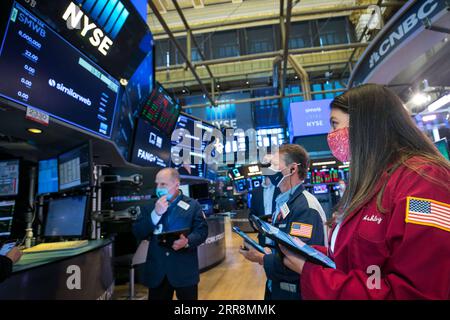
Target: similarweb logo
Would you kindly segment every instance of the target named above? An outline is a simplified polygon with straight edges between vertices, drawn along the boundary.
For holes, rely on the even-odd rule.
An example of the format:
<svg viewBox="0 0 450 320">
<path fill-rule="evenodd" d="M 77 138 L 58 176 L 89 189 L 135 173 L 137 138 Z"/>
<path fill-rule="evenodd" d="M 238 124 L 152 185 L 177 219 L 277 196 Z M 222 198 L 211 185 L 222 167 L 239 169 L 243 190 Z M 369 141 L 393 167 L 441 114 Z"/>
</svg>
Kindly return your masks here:
<svg viewBox="0 0 450 320">
<path fill-rule="evenodd" d="M 56 88 L 58 90 L 64 93 L 81 102 L 88 106 L 91 106 L 92 104 L 91 100 L 82 96 L 77 93 L 71 88 L 69 88 L 65 87 L 63 83 L 58 83 L 53 79 L 49 79 L 48 83 L 50 87 Z"/>
<path fill-rule="evenodd" d="M 114 44 L 112 39 L 115 39 L 123 27 L 125 22 L 129 16 L 129 12 L 119 0 L 73 0 L 67 8 L 62 18 L 67 22 L 68 28 L 81 30 L 81 37 L 87 37 L 90 33 L 89 41 L 93 46 L 98 48 L 101 53 L 106 56 L 110 47 Z M 91 18 L 95 23 L 90 20 Z"/>
</svg>

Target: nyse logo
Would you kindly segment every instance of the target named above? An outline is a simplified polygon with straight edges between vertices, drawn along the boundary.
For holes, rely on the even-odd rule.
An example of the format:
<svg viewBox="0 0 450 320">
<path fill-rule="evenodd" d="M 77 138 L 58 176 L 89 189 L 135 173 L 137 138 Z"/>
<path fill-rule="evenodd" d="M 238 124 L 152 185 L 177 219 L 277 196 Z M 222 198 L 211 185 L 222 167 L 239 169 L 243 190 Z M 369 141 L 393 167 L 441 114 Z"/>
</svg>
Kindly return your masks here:
<svg viewBox="0 0 450 320">
<path fill-rule="evenodd" d="M 76 4 L 72 1 L 63 15 L 63 19 L 67 22 L 68 29 L 76 29 L 81 30 L 80 35 L 84 38 L 88 38 L 91 45 L 97 48 L 101 54 L 106 55 L 113 44 L 113 40 L 117 37 L 128 17 L 129 13 L 122 3 L 117 0 L 75 0 Z"/>
</svg>

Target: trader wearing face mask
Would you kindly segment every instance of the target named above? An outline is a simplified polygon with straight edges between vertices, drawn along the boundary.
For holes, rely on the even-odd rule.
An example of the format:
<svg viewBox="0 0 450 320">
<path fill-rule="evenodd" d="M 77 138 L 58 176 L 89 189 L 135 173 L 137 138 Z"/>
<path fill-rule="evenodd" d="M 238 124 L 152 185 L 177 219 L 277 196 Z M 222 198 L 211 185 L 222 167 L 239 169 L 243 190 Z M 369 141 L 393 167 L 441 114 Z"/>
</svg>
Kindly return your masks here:
<svg viewBox="0 0 450 320">
<path fill-rule="evenodd" d="M 151 213 L 145 213 L 140 216 L 133 226 L 133 233 L 138 240 L 150 239 L 144 275 L 144 283 L 149 289 L 149 300 L 171 300 L 175 290 L 178 300 L 196 300 L 198 296 L 199 268 L 198 264 L 197 247 L 206 240 L 208 232 L 208 226 L 200 204 L 195 200 L 184 196 L 179 189 L 180 179 L 178 172 L 172 168 L 165 168 L 158 172 L 155 182 L 157 187 L 156 192 L 158 199 Z M 161 245 L 157 236 L 163 232 L 170 232 L 187 228 L 190 230 L 186 236 L 182 235 L 169 247 Z"/>
<path fill-rule="evenodd" d="M 276 207 L 272 217 L 272 224 L 281 230 L 309 244 L 322 245 L 326 243 L 327 228 L 324 224 L 326 220 L 325 214 L 317 199 L 303 188 L 302 183 L 306 176 L 309 164 L 309 158 L 307 153 L 300 145 L 287 145 L 280 146 L 278 151 L 271 160 L 271 167 L 263 170 L 263 174 L 269 177 L 273 185 L 279 188 L 281 193 L 276 197 Z M 251 248 L 240 251 L 247 260 L 263 265 L 267 278 L 265 300 L 296 300 L 301 299 L 299 283 L 299 276 L 284 266 L 281 251 L 273 243 L 267 242 L 266 255 Z"/>
</svg>

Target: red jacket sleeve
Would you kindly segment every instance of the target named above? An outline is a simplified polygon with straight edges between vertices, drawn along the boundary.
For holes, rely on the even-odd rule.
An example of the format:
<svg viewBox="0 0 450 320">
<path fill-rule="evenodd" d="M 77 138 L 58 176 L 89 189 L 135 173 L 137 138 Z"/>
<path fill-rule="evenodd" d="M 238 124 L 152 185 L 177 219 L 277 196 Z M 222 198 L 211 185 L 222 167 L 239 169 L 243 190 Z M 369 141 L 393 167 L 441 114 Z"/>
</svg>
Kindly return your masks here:
<svg viewBox="0 0 450 320">
<path fill-rule="evenodd" d="M 406 222 L 407 198 L 414 197 L 436 201 L 446 204 L 450 204 L 450 196 L 448 190 L 450 175 L 449 171 L 435 166 L 428 165 L 422 167 L 420 174 L 408 169 L 396 177 L 391 177 L 383 198 L 383 204 L 389 204 L 387 214 L 391 216 L 385 240 L 389 249 L 389 255 L 386 259 L 386 263 L 381 268 L 381 284 L 379 288 L 369 289 L 368 280 L 370 275 L 364 270 L 353 269 L 345 273 L 337 266 L 336 270 L 326 268 L 307 262 L 304 267 L 301 277 L 301 290 L 303 299 L 441 299 L 446 300 L 450 299 L 450 231 L 438 227 Z M 433 182 L 423 177 L 424 172 L 441 182 Z"/>
<path fill-rule="evenodd" d="M 328 256 L 328 248 L 324 246 L 316 245 L 312 245 L 313 248 L 319 251 L 323 254 Z"/>
</svg>

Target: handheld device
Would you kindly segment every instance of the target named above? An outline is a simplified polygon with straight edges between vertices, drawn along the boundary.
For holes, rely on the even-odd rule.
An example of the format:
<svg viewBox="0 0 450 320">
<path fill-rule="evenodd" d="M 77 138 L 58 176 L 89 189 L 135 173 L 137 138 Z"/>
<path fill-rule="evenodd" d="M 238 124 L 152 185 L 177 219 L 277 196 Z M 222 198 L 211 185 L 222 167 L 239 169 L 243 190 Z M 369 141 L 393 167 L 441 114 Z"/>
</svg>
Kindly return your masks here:
<svg viewBox="0 0 450 320">
<path fill-rule="evenodd" d="M 0 255 L 1 255 L 5 256 L 8 252 L 20 243 L 20 241 L 15 241 L 17 242 L 11 242 L 3 244 L 0 250 Z"/>
<path fill-rule="evenodd" d="M 335 263 L 328 257 L 317 250 L 309 246 L 299 239 L 295 238 L 290 235 L 271 225 L 263 221 L 256 216 L 252 215 L 250 218 L 256 225 L 259 232 L 265 236 L 271 239 L 277 243 L 282 245 L 286 247 L 296 253 L 301 255 L 308 260 L 312 262 L 326 267 L 335 269 L 336 267 Z"/>
<path fill-rule="evenodd" d="M 252 239 L 246 234 L 242 231 L 241 232 L 240 228 L 235 226 L 232 229 L 234 232 L 244 239 L 245 243 L 246 242 L 254 248 L 261 253 L 265 254 L 266 252 L 264 251 L 263 247 L 259 245 L 256 241 Z M 241 248 L 244 250 L 245 250 L 245 248 Z"/>
<path fill-rule="evenodd" d="M 189 234 L 190 230 L 189 228 L 185 228 L 183 229 L 175 230 L 161 233 L 157 236 L 160 245 L 162 246 L 171 247 L 175 241 L 179 239 L 182 233 L 185 237 Z"/>
</svg>

